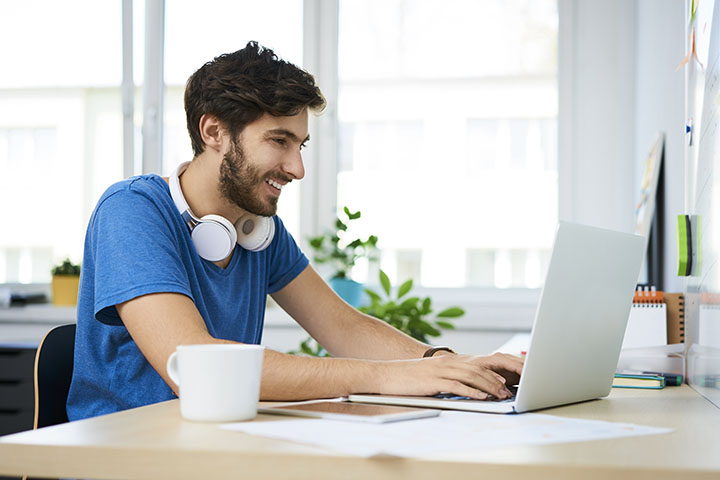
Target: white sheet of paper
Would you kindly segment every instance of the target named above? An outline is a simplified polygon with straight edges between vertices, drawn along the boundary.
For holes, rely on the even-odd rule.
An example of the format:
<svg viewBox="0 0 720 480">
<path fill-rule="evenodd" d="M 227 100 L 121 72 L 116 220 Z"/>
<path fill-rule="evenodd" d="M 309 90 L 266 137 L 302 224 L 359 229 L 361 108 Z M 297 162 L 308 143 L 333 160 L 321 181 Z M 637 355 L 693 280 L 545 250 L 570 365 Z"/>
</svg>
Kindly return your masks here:
<svg viewBox="0 0 720 480">
<path fill-rule="evenodd" d="M 503 415 L 445 411 L 439 417 L 384 424 L 369 424 L 318 419 L 301 419 L 225 424 L 221 428 L 250 434 L 315 445 L 346 454 L 367 457 L 382 455 L 406 457 L 421 457 L 428 454 L 446 452 L 462 452 L 483 449 L 524 445 L 538 445 L 625 437 L 642 435 L 668 433 L 671 429 L 650 427 L 631 424 L 566 418 L 542 414 Z"/>
</svg>

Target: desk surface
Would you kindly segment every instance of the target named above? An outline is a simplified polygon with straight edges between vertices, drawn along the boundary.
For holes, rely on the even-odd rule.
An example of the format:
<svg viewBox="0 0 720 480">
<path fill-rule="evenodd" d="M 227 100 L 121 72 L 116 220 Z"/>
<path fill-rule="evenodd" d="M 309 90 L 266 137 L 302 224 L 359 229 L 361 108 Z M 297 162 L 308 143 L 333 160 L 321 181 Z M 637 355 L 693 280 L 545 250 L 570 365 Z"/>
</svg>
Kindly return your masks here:
<svg viewBox="0 0 720 480">
<path fill-rule="evenodd" d="M 320 448 L 222 430 L 215 424 L 189 422 L 181 419 L 177 400 L 86 420 L 0 437 L 0 475 L 15 475 L 142 479 L 149 478 L 171 478 L 176 479 L 217 478 L 310 479 L 337 478 L 375 480 L 404 478 L 437 480 L 449 476 L 479 478 L 499 475 L 502 479 L 621 478 L 643 479 L 720 478 L 720 410 L 686 385 L 657 391 L 614 389 L 609 398 L 542 411 L 557 416 L 633 423 L 673 428 L 674 432 L 668 434 L 552 445 L 518 447 L 437 455 L 421 459 L 383 458 L 365 459 L 338 454 Z M 256 421 L 273 421 L 280 417 L 260 415 Z"/>
</svg>

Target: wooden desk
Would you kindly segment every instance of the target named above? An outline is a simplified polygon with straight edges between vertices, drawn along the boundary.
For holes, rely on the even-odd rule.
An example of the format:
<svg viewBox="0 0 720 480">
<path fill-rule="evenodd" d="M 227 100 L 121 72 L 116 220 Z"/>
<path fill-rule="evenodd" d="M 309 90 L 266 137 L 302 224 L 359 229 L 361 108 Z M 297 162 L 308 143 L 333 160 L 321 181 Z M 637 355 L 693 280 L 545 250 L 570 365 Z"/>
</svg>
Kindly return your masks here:
<svg viewBox="0 0 720 480">
<path fill-rule="evenodd" d="M 653 391 L 615 389 L 607 399 L 552 409 L 542 412 L 559 416 L 635 423 L 674 428 L 670 434 L 542 446 L 531 446 L 436 455 L 423 459 L 381 458 L 367 459 L 345 456 L 314 447 L 221 430 L 214 424 L 192 423 L 181 419 L 177 400 L 96 418 L 7 436 L 0 438 L 0 475 L 64 476 L 103 479 L 157 479 L 241 478 L 254 479 L 407 479 L 476 478 L 531 479 L 595 478 L 669 479 L 720 478 L 720 410 L 686 386 Z M 280 417 L 262 415 L 255 421 L 273 421 Z"/>
</svg>

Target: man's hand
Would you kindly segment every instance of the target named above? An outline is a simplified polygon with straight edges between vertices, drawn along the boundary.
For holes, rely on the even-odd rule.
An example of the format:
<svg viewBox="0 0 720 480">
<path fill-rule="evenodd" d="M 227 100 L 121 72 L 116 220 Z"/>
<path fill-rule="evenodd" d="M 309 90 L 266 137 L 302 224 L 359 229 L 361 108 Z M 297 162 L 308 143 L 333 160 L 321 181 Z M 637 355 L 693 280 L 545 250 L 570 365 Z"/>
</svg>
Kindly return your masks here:
<svg viewBox="0 0 720 480">
<path fill-rule="evenodd" d="M 477 399 L 486 399 L 489 394 L 501 399 L 507 398 L 512 395 L 505 385 L 515 385 L 519 380 L 524 363 L 523 358 L 505 354 L 498 353 L 488 356 L 444 355 L 417 360 L 407 360 L 383 362 L 379 365 L 380 373 L 378 377 L 377 393 L 403 395 L 434 395 L 440 393 L 450 393 Z"/>
</svg>

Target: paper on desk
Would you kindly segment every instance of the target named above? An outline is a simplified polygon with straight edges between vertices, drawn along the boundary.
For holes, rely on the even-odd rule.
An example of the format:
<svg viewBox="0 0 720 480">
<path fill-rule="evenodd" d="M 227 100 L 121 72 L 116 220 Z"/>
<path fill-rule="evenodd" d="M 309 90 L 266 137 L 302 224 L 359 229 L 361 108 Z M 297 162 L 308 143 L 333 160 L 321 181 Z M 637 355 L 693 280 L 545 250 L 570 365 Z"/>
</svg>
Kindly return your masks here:
<svg viewBox="0 0 720 480">
<path fill-rule="evenodd" d="M 220 428 L 284 440 L 316 445 L 347 454 L 368 457 L 380 455 L 388 455 L 404 457 L 421 457 L 428 454 L 452 451 L 457 452 L 524 445 L 537 445 L 669 433 L 671 429 L 650 427 L 631 424 L 566 418 L 542 414 L 503 415 L 445 411 L 439 417 L 382 424 L 370 424 L 319 419 L 302 419 L 226 424 Z"/>
</svg>

